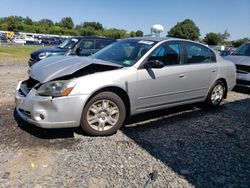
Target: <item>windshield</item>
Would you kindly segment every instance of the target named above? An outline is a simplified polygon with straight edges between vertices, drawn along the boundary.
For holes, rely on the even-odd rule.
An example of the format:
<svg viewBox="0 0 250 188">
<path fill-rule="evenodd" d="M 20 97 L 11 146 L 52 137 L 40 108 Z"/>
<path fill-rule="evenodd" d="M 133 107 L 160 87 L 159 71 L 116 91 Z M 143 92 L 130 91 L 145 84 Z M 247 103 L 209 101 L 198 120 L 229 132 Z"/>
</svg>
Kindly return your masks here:
<svg viewBox="0 0 250 188">
<path fill-rule="evenodd" d="M 71 38 L 67 39 L 62 43 L 58 46 L 59 48 L 70 49 L 75 48 L 73 47 L 77 44 L 78 40 L 79 39 L 74 38 Z"/>
<path fill-rule="evenodd" d="M 132 39 L 125 39 L 127 40 L 122 40 L 112 44 L 96 53 L 92 56 L 94 58 L 112 62 L 113 63 L 125 66 L 131 66 L 137 62 L 148 50 L 154 46 L 156 42 L 146 40 Z"/>
<path fill-rule="evenodd" d="M 245 43 L 247 44 L 244 44 L 237 49 L 236 51 L 232 53 L 232 55 L 241 56 L 250 56 L 250 43 Z"/>
</svg>

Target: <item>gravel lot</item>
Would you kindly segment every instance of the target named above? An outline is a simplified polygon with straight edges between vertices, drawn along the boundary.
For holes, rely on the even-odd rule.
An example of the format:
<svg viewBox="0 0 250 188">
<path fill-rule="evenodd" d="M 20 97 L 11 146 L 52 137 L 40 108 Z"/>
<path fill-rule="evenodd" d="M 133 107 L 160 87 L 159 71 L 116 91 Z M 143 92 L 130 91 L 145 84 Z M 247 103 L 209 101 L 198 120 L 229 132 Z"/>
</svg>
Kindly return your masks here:
<svg viewBox="0 0 250 188">
<path fill-rule="evenodd" d="M 127 125 L 115 135 L 108 137 L 91 137 L 84 135 L 80 129 L 67 129 L 47 130 L 38 128 L 22 121 L 14 114 L 14 92 L 18 81 L 27 77 L 27 64 L 14 64 L 0 62 L 0 183 L 0 187 L 88 187 L 92 188 L 103 187 L 144 187 L 148 174 L 154 172 L 156 179 L 147 187 L 250 187 L 250 91 L 240 90 L 229 93 L 228 97 L 219 108 L 213 111 L 204 110 L 193 106 L 187 106 L 149 113 L 134 117 Z"/>
</svg>

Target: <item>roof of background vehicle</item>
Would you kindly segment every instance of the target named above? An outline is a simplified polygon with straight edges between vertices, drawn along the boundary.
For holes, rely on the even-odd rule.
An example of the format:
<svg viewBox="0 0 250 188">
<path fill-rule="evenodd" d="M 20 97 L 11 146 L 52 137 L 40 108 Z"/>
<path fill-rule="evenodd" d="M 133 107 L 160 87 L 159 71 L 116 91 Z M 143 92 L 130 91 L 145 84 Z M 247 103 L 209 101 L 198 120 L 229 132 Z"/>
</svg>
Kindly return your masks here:
<svg viewBox="0 0 250 188">
<path fill-rule="evenodd" d="M 75 37 L 71 37 L 69 38 L 83 39 L 106 39 L 115 41 L 117 40 L 113 38 L 109 38 L 100 36 L 73 36 Z"/>
</svg>

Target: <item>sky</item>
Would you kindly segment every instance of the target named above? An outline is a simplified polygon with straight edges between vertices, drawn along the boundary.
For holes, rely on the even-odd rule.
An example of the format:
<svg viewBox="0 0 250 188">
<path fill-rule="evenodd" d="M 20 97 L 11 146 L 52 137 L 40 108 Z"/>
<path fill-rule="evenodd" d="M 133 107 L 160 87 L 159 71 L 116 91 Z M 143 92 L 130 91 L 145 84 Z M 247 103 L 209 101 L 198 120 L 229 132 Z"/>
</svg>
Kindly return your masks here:
<svg viewBox="0 0 250 188">
<path fill-rule="evenodd" d="M 202 39 L 207 32 L 223 33 L 226 29 L 231 35 L 230 40 L 234 40 L 245 37 L 250 37 L 250 0 L 166 0 L 91 0 L 87 1 L 81 0 L 43 0 L 39 1 L 33 0 L 1 0 L 0 17 L 4 17 L 13 15 L 25 17 L 29 16 L 32 20 L 37 21 L 44 18 L 48 18 L 55 22 L 59 22 L 62 17 L 70 16 L 73 20 L 75 24 L 79 24 L 85 21 L 97 21 L 103 24 L 104 28 L 115 28 L 124 29 L 128 31 L 142 30 L 146 34 L 150 34 L 150 28 L 155 24 L 160 24 L 164 26 L 165 30 L 163 34 L 165 36 L 170 29 L 178 22 L 180 22 L 188 18 L 193 20 L 200 29 Z"/>
</svg>

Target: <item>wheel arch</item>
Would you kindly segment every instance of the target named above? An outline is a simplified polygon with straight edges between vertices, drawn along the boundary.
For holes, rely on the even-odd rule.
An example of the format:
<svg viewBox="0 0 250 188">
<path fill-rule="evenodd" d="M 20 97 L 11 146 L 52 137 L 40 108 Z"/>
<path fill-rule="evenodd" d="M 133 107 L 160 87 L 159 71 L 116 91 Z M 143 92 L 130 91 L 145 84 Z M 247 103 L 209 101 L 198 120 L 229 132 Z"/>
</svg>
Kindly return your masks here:
<svg viewBox="0 0 250 188">
<path fill-rule="evenodd" d="M 87 100 L 84 106 L 85 107 L 86 105 L 93 97 L 102 92 L 112 92 L 118 95 L 122 100 L 125 106 L 126 112 L 126 117 L 125 121 L 126 120 L 130 117 L 131 113 L 130 111 L 131 109 L 131 105 L 129 97 L 126 91 L 123 89 L 117 86 L 106 86 L 108 87 L 101 88 L 93 92 L 89 98 Z"/>
<path fill-rule="evenodd" d="M 225 78 L 219 78 L 215 81 L 217 82 L 218 81 L 222 81 L 224 83 L 225 87 L 225 92 L 223 97 L 224 99 L 227 98 L 228 87 L 227 82 Z"/>
</svg>

